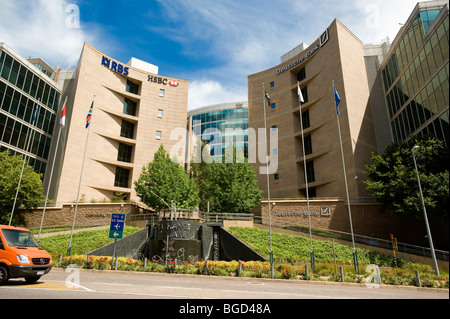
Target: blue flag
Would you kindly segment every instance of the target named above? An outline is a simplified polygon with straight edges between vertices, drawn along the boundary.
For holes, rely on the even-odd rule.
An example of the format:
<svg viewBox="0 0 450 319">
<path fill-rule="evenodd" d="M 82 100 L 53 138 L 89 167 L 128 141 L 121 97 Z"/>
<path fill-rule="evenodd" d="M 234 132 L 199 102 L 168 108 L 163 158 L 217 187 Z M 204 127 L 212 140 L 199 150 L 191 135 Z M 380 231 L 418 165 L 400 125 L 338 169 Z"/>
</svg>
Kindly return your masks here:
<svg viewBox="0 0 450 319">
<path fill-rule="evenodd" d="M 336 106 L 337 114 L 340 115 L 339 108 L 338 106 L 341 101 L 341 98 L 340 98 L 338 93 L 335 87 L 334 86 L 334 91 Z"/>
<path fill-rule="evenodd" d="M 36 120 L 38 116 L 38 112 L 39 102 L 37 102 L 36 105 L 35 110 L 33 116 L 33 122 L 36 121 Z"/>
</svg>

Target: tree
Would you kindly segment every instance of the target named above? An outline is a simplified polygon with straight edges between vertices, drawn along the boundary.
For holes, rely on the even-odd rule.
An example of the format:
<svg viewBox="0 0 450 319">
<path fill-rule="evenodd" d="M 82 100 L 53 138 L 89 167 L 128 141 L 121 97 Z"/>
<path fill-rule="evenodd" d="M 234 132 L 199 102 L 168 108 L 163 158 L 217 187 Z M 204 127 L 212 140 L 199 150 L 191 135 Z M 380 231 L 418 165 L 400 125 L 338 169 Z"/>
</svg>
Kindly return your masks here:
<svg viewBox="0 0 450 319">
<path fill-rule="evenodd" d="M 392 214 L 396 214 L 418 218 L 422 216 L 422 206 L 411 149 L 413 145 L 419 145 L 419 151 L 415 154 L 425 203 L 427 211 L 448 219 L 449 201 L 449 149 L 444 146 L 443 142 L 434 138 L 417 139 L 407 144 L 392 144 L 386 147 L 385 154 L 381 156 L 372 154 L 372 163 L 366 167 L 366 173 L 369 178 L 365 183 L 377 201 L 382 204 L 382 210 L 390 209 Z"/>
<path fill-rule="evenodd" d="M 211 211 L 241 213 L 249 213 L 253 207 L 260 203 L 262 199 L 262 192 L 257 186 L 256 174 L 251 164 L 243 155 L 242 150 L 230 145 L 225 152 L 225 155 L 221 161 L 216 160 L 206 165 L 202 164 L 198 166 L 198 172 L 194 164 L 194 175 L 196 175 L 196 180 L 199 187 L 203 189 L 201 201 L 203 207 L 208 202 Z"/>
<path fill-rule="evenodd" d="M 20 155 L 12 156 L 8 151 L 0 152 L 0 223 L 6 224 L 9 223 L 18 185 L 23 164 L 23 160 Z M 43 204 L 45 199 L 43 191 L 42 175 L 35 172 L 32 166 L 25 164 L 18 194 L 13 217 L 12 224 L 17 225 L 25 225 L 24 214 Z"/>
<path fill-rule="evenodd" d="M 142 172 L 137 181 L 134 182 L 136 192 L 143 203 L 159 211 L 163 209 L 168 209 L 172 199 L 178 208 L 193 209 L 199 204 L 199 197 L 195 182 L 184 170 L 181 166 L 173 161 L 166 152 L 162 144 L 157 152 L 153 161 L 143 168 Z"/>
</svg>

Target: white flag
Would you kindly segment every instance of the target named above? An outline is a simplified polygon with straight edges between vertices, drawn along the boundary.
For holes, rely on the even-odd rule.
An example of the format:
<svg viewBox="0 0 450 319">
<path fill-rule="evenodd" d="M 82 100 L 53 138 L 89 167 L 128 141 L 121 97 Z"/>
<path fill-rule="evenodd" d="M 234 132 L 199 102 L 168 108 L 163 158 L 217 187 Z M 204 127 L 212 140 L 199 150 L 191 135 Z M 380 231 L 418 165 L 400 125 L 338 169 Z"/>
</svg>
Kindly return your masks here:
<svg viewBox="0 0 450 319">
<path fill-rule="evenodd" d="M 301 90 L 299 84 L 298 85 L 298 91 L 299 101 L 303 103 L 304 101 Z"/>
<path fill-rule="evenodd" d="M 62 128 L 63 127 L 65 126 L 66 111 L 66 107 L 67 97 L 66 97 L 63 107 L 61 114 L 60 124 Z"/>
</svg>

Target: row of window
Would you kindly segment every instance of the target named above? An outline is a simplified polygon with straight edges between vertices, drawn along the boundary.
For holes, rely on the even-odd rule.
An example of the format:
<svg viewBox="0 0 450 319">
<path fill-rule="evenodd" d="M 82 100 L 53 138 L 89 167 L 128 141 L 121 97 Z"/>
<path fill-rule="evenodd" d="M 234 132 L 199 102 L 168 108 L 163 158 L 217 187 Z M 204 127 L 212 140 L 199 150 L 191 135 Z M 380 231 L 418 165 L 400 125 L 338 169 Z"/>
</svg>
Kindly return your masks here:
<svg viewBox="0 0 450 319">
<path fill-rule="evenodd" d="M 388 62 L 385 69 L 386 72 L 385 85 L 386 92 L 398 76 L 406 67 L 413 57 L 422 46 L 428 34 L 428 26 L 436 17 L 439 10 L 434 10 L 430 11 L 424 11 L 419 14 L 398 45 L 394 54 Z M 425 61 L 425 59 L 432 51 L 437 51 L 436 43 L 439 42 L 442 48 L 444 60 L 448 55 L 448 44 L 445 50 L 445 41 L 448 41 L 448 19 L 442 24 L 431 38 L 426 45 L 425 51 L 421 52 L 421 61 Z M 435 62 L 430 59 L 427 64 L 432 68 Z M 439 54 L 436 53 L 436 58 L 440 59 Z M 447 34 L 447 38 L 445 40 L 445 34 Z M 435 63 L 438 65 L 441 63 Z"/>
<path fill-rule="evenodd" d="M 248 128 L 248 119 L 244 119 L 246 120 L 227 121 L 211 123 L 201 124 L 203 125 L 198 125 L 193 127 L 193 132 L 198 136 L 200 136 L 206 133 L 211 135 L 211 132 L 207 132 L 214 129 L 220 132 L 221 132 L 225 133 L 227 129 L 232 130 L 247 130 Z"/>
<path fill-rule="evenodd" d="M 0 76 L 27 94 L 29 94 L 32 98 L 39 99 L 42 104 L 46 105 L 57 113 L 60 97 L 60 93 L 43 79 L 30 70 L 25 66 L 20 63 L 4 51 L 1 51 L 0 60 Z"/>
<path fill-rule="evenodd" d="M 0 81 L 0 97 L 1 109 L 20 119 L 29 123 L 33 123 L 33 114 L 36 107 L 36 102 L 30 99 L 12 87 Z M 42 107 L 39 107 L 38 116 L 34 125 L 38 128 L 44 131 L 50 135 L 52 135 L 55 126 L 56 116 L 53 111 L 50 111 Z"/>
<path fill-rule="evenodd" d="M 200 114 L 193 116 L 192 120 L 194 126 L 199 124 L 203 124 L 211 122 L 222 121 L 237 119 L 248 119 L 248 109 L 245 108 L 241 109 L 234 109 L 218 111 Z"/>
<path fill-rule="evenodd" d="M 30 158 L 29 156 L 28 161 L 28 165 L 32 166 L 37 173 L 40 174 L 44 174 L 46 170 L 47 164 L 47 163 L 34 158 Z M 10 155 L 14 156 L 17 155 L 22 156 L 23 154 L 19 152 L 17 152 L 2 145 L 0 145 L 0 152 L 9 151 Z"/>
<path fill-rule="evenodd" d="M 52 139 L 21 123 L 9 117 L 2 113 L 0 113 L 0 140 L 4 143 L 16 148 L 24 150 L 26 149 L 30 135 L 33 137 L 29 143 L 29 152 L 32 154 L 47 160 L 49 153 Z"/>
</svg>

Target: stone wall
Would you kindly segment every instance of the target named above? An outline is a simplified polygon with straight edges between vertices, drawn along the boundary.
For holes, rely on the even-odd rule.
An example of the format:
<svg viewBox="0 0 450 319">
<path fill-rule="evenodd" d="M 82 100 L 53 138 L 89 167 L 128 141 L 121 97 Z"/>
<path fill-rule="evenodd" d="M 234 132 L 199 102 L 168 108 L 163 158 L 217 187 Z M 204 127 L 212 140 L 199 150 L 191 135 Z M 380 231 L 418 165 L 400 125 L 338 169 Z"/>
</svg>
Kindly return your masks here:
<svg viewBox="0 0 450 319">
<path fill-rule="evenodd" d="M 75 221 L 75 226 L 82 226 L 105 225 L 110 224 L 111 214 L 116 213 L 135 214 L 139 214 L 140 210 L 136 205 L 116 203 L 79 203 L 77 209 L 77 213 Z M 75 204 L 65 204 L 60 207 L 47 207 L 45 213 L 43 224 L 43 227 L 58 226 L 72 226 L 75 210 Z M 37 208 L 31 213 L 26 215 L 26 223 L 27 227 L 39 227 L 42 219 L 43 208 Z"/>
<path fill-rule="evenodd" d="M 425 247 L 429 247 L 424 220 L 421 218 L 415 219 L 397 216 L 393 216 L 388 212 L 380 212 L 380 204 L 372 203 L 352 203 L 351 208 L 352 224 L 354 234 L 372 237 L 391 241 L 390 234 L 394 234 L 398 242 L 421 246 Z M 348 208 L 345 201 L 336 199 L 334 200 L 310 200 L 311 222 L 311 227 L 316 228 L 346 232 L 350 233 L 350 226 Z M 275 226 L 284 226 L 287 224 L 294 224 L 308 226 L 307 200 L 273 200 L 271 203 L 271 224 Z M 428 217 L 432 236 L 435 248 L 448 251 L 449 243 L 449 226 L 448 222 L 429 215 Z M 267 201 L 261 202 L 261 216 L 264 224 L 268 224 L 268 210 Z"/>
</svg>

